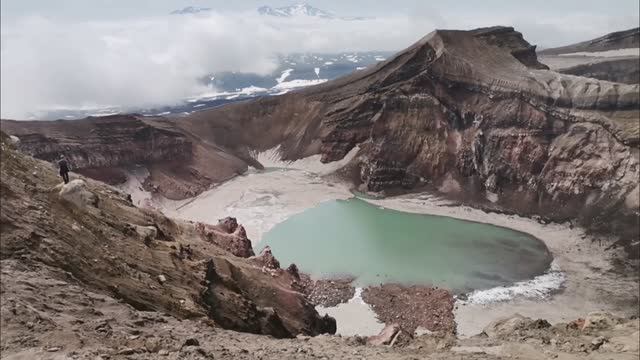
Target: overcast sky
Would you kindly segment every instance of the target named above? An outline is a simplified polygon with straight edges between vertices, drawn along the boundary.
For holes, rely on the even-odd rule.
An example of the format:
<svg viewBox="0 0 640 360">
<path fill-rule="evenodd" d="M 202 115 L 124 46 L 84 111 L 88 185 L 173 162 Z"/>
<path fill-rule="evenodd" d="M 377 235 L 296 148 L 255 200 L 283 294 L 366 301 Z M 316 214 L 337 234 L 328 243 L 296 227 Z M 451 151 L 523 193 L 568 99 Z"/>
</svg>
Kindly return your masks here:
<svg viewBox="0 0 640 360">
<path fill-rule="evenodd" d="M 313 6 L 347 16 L 383 16 L 392 13 L 405 13 L 416 10 L 422 11 L 429 10 L 441 16 L 472 15 L 479 16 L 497 14 L 515 17 L 537 17 L 539 22 L 544 23 L 544 17 L 554 17 L 569 13 L 578 13 L 609 16 L 613 19 L 621 17 L 635 18 L 637 23 L 639 9 L 638 0 L 617 0 L 613 1 L 593 0 L 550 0 L 529 1 L 507 0 L 457 0 L 451 1 L 405 0 L 383 1 L 359 0 L 317 0 L 306 2 Z M 279 6 L 289 5 L 297 1 L 278 0 L 113 0 L 2 0 L 1 7 L 3 18 L 37 14 L 68 19 L 119 19 L 131 17 L 162 15 L 172 10 L 190 6 L 210 7 L 219 11 L 237 11 L 252 10 L 262 5 Z M 622 22 L 621 26 L 629 25 Z"/>
<path fill-rule="evenodd" d="M 257 15 L 256 8 L 262 5 L 279 6 L 290 5 L 293 1 L 273 0 L 56 0 L 1 0 L 0 116 L 19 118 L 39 109 L 114 106 L 168 105 L 206 90 L 198 80 L 212 72 L 235 71 L 268 74 L 277 67 L 276 55 L 294 52 L 329 52 L 403 49 L 436 28 L 465 29 L 496 25 L 514 26 L 530 42 L 542 48 L 564 45 L 593 38 L 610 32 L 638 26 L 639 1 L 635 0 L 596 1 L 588 0 L 523 1 L 507 0 L 442 0 L 436 1 L 414 0 L 374 1 L 354 0 L 328 0 L 308 1 L 310 5 L 344 16 L 365 16 L 374 18 L 362 21 L 324 20 L 311 18 L 290 20 Z M 210 7 L 214 10 L 205 16 L 168 16 L 169 12 L 186 6 Z"/>
</svg>

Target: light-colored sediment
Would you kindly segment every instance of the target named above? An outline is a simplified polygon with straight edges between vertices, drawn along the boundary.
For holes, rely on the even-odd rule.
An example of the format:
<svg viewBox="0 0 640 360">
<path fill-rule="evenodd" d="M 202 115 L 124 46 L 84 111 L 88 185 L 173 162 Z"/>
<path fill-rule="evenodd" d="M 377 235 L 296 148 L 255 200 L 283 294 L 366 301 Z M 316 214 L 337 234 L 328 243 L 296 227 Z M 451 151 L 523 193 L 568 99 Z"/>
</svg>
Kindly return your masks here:
<svg viewBox="0 0 640 360">
<path fill-rule="evenodd" d="M 469 336 L 481 332 L 484 326 L 495 319 L 517 313 L 534 318 L 542 318 L 554 323 L 573 320 L 591 311 L 605 310 L 620 315 L 627 315 L 637 303 L 638 285 L 636 276 L 623 276 L 612 270 L 611 258 L 617 255 L 612 251 L 605 251 L 606 244 L 612 244 L 601 237 L 588 236 L 581 228 L 572 228 L 567 224 L 553 224 L 543 225 L 534 220 L 514 215 L 504 215 L 486 212 L 465 206 L 447 206 L 447 202 L 426 194 L 412 194 L 380 200 L 366 200 L 374 204 L 402 211 L 446 216 L 507 227 L 530 234 L 542 240 L 553 254 L 555 263 L 566 277 L 562 287 L 557 294 L 551 294 L 545 298 L 536 297 L 530 298 L 517 296 L 511 300 L 486 304 L 466 304 L 459 302 L 455 311 L 458 333 L 463 336 Z"/>
<path fill-rule="evenodd" d="M 517 313 L 534 318 L 543 318 L 553 323 L 570 321 L 592 311 L 604 310 L 620 315 L 627 315 L 637 301 L 638 288 L 637 277 L 631 276 L 626 277 L 612 271 L 611 258 L 619 254 L 605 250 L 605 244 L 612 244 L 601 237 L 588 236 L 581 228 L 572 228 L 567 224 L 541 224 L 534 220 L 518 216 L 489 213 L 465 206 L 454 206 L 449 202 L 428 194 L 411 194 L 378 200 L 364 199 L 373 204 L 402 211 L 445 216 L 502 226 L 528 233 L 542 240 L 554 255 L 555 272 L 547 278 L 535 278 L 536 284 L 521 284 L 512 288 L 496 288 L 484 293 L 474 293 L 468 303 L 458 301 L 455 313 L 459 335 L 466 336 L 477 334 L 489 323 L 495 319 Z M 133 181 L 131 188 L 139 192 L 132 197 L 160 209 L 169 216 L 189 220 L 213 223 L 226 216 L 234 216 L 245 225 L 250 239 L 257 245 L 263 235 L 274 226 L 292 216 L 325 201 L 352 197 L 348 185 L 334 182 L 319 174 L 326 175 L 341 167 L 344 163 L 322 164 L 314 157 L 292 162 L 278 161 L 277 150 L 257 155 L 267 169 L 262 171 L 251 171 L 187 201 L 172 201 L 152 196 L 135 186 L 140 180 Z M 319 308 L 321 313 L 326 312 L 337 319 L 339 334 L 371 334 L 377 321 L 369 306 L 352 302 L 333 308 Z"/>
<path fill-rule="evenodd" d="M 273 169 L 258 172 L 253 171 L 233 179 L 213 189 L 207 191 L 188 202 L 165 202 L 163 208 L 166 215 L 182 219 L 210 223 L 216 223 L 218 219 L 227 216 L 236 217 L 246 228 L 248 237 L 252 240 L 254 246 L 260 241 L 261 237 L 275 225 L 294 215 L 325 201 L 336 199 L 345 199 L 352 196 L 347 187 L 339 184 L 332 184 L 313 173 L 301 170 L 291 169 Z"/>
<path fill-rule="evenodd" d="M 366 336 L 373 336 L 378 334 L 384 328 L 385 324 L 378 320 L 375 313 L 370 306 L 363 301 L 361 295 L 362 289 L 357 287 L 353 298 L 346 303 L 340 304 L 334 307 L 327 307 L 317 306 L 316 309 L 320 315 L 328 314 L 337 320 L 337 329 L 336 333 L 345 336 L 351 336 L 355 335 Z"/>
<path fill-rule="evenodd" d="M 602 51 L 588 52 L 577 52 L 573 53 L 559 54 L 559 56 L 579 56 L 602 57 L 609 57 L 632 56 L 639 56 L 640 52 L 640 48 L 626 48 L 624 49 L 619 49 Z"/>
</svg>

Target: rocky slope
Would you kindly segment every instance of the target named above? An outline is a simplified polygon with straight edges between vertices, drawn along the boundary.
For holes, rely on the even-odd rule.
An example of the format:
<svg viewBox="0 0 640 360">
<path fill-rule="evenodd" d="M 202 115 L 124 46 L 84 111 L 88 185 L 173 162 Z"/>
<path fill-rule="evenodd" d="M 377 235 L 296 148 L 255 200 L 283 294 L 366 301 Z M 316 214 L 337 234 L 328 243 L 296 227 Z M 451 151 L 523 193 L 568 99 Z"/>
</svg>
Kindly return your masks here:
<svg viewBox="0 0 640 360">
<path fill-rule="evenodd" d="M 82 289 L 81 294 L 91 291 L 120 300 L 138 310 L 163 312 L 179 319 L 193 318 L 210 319 L 218 327 L 278 337 L 293 337 L 299 334 L 314 335 L 335 331 L 335 320 L 320 316 L 302 294 L 292 287 L 295 279 L 285 271 L 265 273 L 259 258 L 252 258 L 251 243 L 238 225 L 231 230 L 224 222 L 216 226 L 209 226 L 206 235 L 198 231 L 196 224 L 175 222 L 154 211 L 137 208 L 130 204 L 125 194 L 98 182 L 76 178 L 63 187 L 51 165 L 28 157 L 12 149 L 3 139 L 1 178 L 2 187 L 0 248 L 3 276 L 3 350 L 10 344 L 4 335 L 5 321 L 11 322 L 10 316 L 4 316 L 7 304 L 4 293 L 16 290 L 5 285 L 4 279 L 26 272 L 43 279 L 43 286 L 54 286 L 66 281 Z M 19 310 L 32 314 L 35 327 L 55 330 L 56 324 L 40 318 L 39 313 L 48 309 L 69 306 L 63 293 L 45 292 L 49 303 L 40 308 L 28 306 Z M 88 306 L 95 301 L 88 298 L 82 304 Z M 235 257 L 230 250 L 243 249 Z"/>
<path fill-rule="evenodd" d="M 5 135 L 0 133 L 1 226 L 0 239 L 0 350 L 3 359 L 283 359 L 458 359 L 497 359 L 501 358 L 540 359 L 541 354 L 549 358 L 577 359 L 586 358 L 626 359 L 637 358 L 638 320 L 617 318 L 604 314 L 594 314 L 572 323 L 551 325 L 544 321 L 515 316 L 490 324 L 483 334 L 469 339 L 457 339 L 449 333 L 407 333 L 392 323 L 380 336 L 369 338 L 322 335 L 311 337 L 297 334 L 316 335 L 336 328 L 331 318 L 320 318 L 307 301 L 292 285 L 298 274 L 293 269 L 281 270 L 269 250 L 252 257 L 243 228 L 229 217 L 214 225 L 177 222 L 152 211 L 133 207 L 123 193 L 104 184 L 76 177 L 69 185 L 60 184 L 55 170 L 50 164 L 29 157 L 15 150 Z M 242 257 L 233 256 L 229 251 L 237 251 Z"/>
<path fill-rule="evenodd" d="M 602 80 L 631 84 L 636 84 L 640 83 L 640 53 L 639 56 L 608 59 L 595 58 L 581 59 L 578 64 L 565 67 L 558 68 L 557 71 L 566 74 L 581 76 Z M 543 61 L 547 61 L 547 58 L 543 58 Z"/>
<path fill-rule="evenodd" d="M 542 62 L 548 65 L 553 69 L 564 74 L 583 76 L 596 79 L 631 84 L 640 84 L 640 27 L 629 30 L 611 33 L 595 39 L 571 45 L 543 50 L 538 52 Z"/>
<path fill-rule="evenodd" d="M 64 121 L 2 121 L 2 129 L 20 137 L 19 148 L 24 152 L 46 161 L 55 161 L 62 153 L 66 155 L 74 171 L 85 174 L 99 180 L 114 184 L 124 181 L 127 168 L 136 165 L 143 165 L 150 171 L 153 181 L 148 184 L 148 189 L 153 190 L 161 185 L 163 195 L 175 199 L 193 196 L 207 188 L 210 184 L 221 182 L 247 170 L 247 163 L 252 164 L 251 160 L 243 160 L 206 141 L 195 141 L 186 134 L 176 129 L 172 123 L 162 118 L 133 115 L 114 115 L 102 117 L 90 117 L 82 120 Z"/>
<path fill-rule="evenodd" d="M 429 184 L 452 197 L 489 201 L 522 214 L 536 213 L 555 219 L 579 218 L 585 225 L 621 232 L 628 242 L 637 239 L 638 203 L 639 87 L 558 74 L 547 70 L 536 60 L 535 49 L 511 28 L 491 28 L 472 31 L 436 31 L 396 56 L 373 68 L 290 95 L 234 105 L 195 114 L 176 125 L 203 138 L 212 139 L 238 151 L 246 147 L 262 150 L 279 145 L 284 160 L 320 153 L 324 161 L 339 160 L 358 144 L 360 150 L 350 165 L 350 179 L 367 191 L 407 189 Z M 238 124 L 241 131 L 233 131 L 233 124 Z"/>
<path fill-rule="evenodd" d="M 169 164 L 165 161 L 148 161 L 150 172 L 147 186 L 173 198 L 196 193 L 223 178 L 244 170 L 249 165 L 259 167 L 249 154 L 278 146 L 283 159 L 291 160 L 318 153 L 325 162 L 339 160 L 357 145 L 360 149 L 343 174 L 364 190 L 373 192 L 407 190 L 428 186 L 452 197 L 489 205 L 526 215 L 539 214 L 551 219 L 579 219 L 585 226 L 622 235 L 622 243 L 629 244 L 638 236 L 638 205 L 639 87 L 560 74 L 549 70 L 537 60 L 535 49 L 511 28 L 498 27 L 469 31 L 437 30 L 394 57 L 374 67 L 299 92 L 234 104 L 193 114 L 181 119 L 140 119 L 146 125 L 181 133 L 191 144 L 191 157 Z M 42 137 L 32 145 L 19 145 L 37 157 L 45 158 L 54 139 L 62 139 L 56 149 L 74 158 L 85 149 L 75 135 L 83 122 L 94 128 L 97 119 L 61 124 L 57 133 L 50 124 L 2 121 L 3 130 L 22 138 Z M 64 140 L 75 136 L 75 143 Z"/>
<path fill-rule="evenodd" d="M 640 27 L 626 30 L 610 33 L 595 39 L 560 47 L 541 50 L 538 54 L 543 55 L 556 55 L 583 52 L 594 52 L 605 51 L 629 48 L 640 48 Z"/>
</svg>

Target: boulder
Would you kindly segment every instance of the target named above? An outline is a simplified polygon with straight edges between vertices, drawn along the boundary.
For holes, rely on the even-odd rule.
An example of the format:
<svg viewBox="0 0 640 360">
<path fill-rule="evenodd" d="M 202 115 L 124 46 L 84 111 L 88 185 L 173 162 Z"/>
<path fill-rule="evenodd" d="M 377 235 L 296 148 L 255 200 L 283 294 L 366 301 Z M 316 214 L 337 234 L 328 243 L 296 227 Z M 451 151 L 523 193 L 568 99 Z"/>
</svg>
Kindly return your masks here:
<svg viewBox="0 0 640 360">
<path fill-rule="evenodd" d="M 490 338 L 500 338 L 507 337 L 523 327 L 527 320 L 532 320 L 529 318 L 527 318 L 519 314 L 515 314 L 509 317 L 505 317 L 495 320 L 485 327 L 483 332 Z"/>
<path fill-rule="evenodd" d="M 592 330 L 609 329 L 613 327 L 620 322 L 621 319 L 610 314 L 605 312 L 590 312 L 585 319 L 581 329 L 584 331 Z"/>
<path fill-rule="evenodd" d="M 262 266 L 271 269 L 280 269 L 280 264 L 278 260 L 274 257 L 271 250 L 269 246 L 267 246 L 261 251 L 260 255 L 253 257 L 253 260 Z"/>
<path fill-rule="evenodd" d="M 61 199 L 71 203 L 80 208 L 84 208 L 89 206 L 93 207 L 97 207 L 99 200 L 97 196 L 89 190 L 87 185 L 85 181 L 80 179 L 75 179 L 66 184 L 62 185 L 61 190 L 60 188 L 59 196 Z"/>
<path fill-rule="evenodd" d="M 138 235 L 146 242 L 151 241 L 156 239 L 158 235 L 158 230 L 153 226 L 144 226 L 134 225 L 135 230 Z"/>
<path fill-rule="evenodd" d="M 514 315 L 495 320 L 488 325 L 483 331 L 488 337 L 492 338 L 507 339 L 514 336 L 518 336 L 521 332 L 526 332 L 530 330 L 534 330 L 545 329 L 551 327 L 550 323 L 543 319 L 534 320 L 515 313 Z"/>
<path fill-rule="evenodd" d="M 299 270 L 296 264 L 294 262 L 287 267 L 286 271 L 296 279 L 299 280 L 300 278 Z"/>
<path fill-rule="evenodd" d="M 290 275 L 283 271 L 273 276 L 240 259 L 229 259 L 215 258 L 207 261 L 205 275 L 205 288 L 201 295 L 200 301 L 207 308 L 209 317 L 222 327 L 231 330 L 270 335 L 279 338 L 290 338 L 300 334 L 313 336 L 324 333 L 336 333 L 336 320 L 328 316 L 321 317 L 312 305 L 308 303 L 304 295 L 290 288 Z"/>
<path fill-rule="evenodd" d="M 401 344 L 405 344 L 412 338 L 410 334 L 403 330 L 399 324 L 395 323 L 394 324 L 390 324 L 384 327 L 378 335 L 372 336 L 367 339 L 367 344 L 375 346 L 386 345 L 393 346 Z"/>
<path fill-rule="evenodd" d="M 227 233 L 231 233 L 235 232 L 238 226 L 237 219 L 233 217 L 226 217 L 226 218 L 218 220 L 218 225 L 217 225 L 219 228 Z"/>
<path fill-rule="evenodd" d="M 205 241 L 212 242 L 236 256 L 245 258 L 255 256 L 250 239 L 248 239 L 246 232 L 243 226 L 237 224 L 235 218 L 227 218 L 222 220 L 217 226 L 201 223 L 196 223 L 196 230 Z"/>
</svg>

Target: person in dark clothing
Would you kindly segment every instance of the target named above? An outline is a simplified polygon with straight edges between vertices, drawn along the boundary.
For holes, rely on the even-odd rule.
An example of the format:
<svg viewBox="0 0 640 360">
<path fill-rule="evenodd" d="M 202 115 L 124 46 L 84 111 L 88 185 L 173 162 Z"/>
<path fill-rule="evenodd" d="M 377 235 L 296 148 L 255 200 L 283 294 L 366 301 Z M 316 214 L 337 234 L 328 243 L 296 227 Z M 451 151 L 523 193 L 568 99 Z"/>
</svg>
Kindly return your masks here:
<svg viewBox="0 0 640 360">
<path fill-rule="evenodd" d="M 59 162 L 58 160 L 59 171 L 60 169 L 60 174 L 63 179 L 65 184 L 69 183 L 69 177 L 68 172 L 69 174 L 70 169 L 69 165 L 64 155 L 61 155 Z"/>
</svg>

